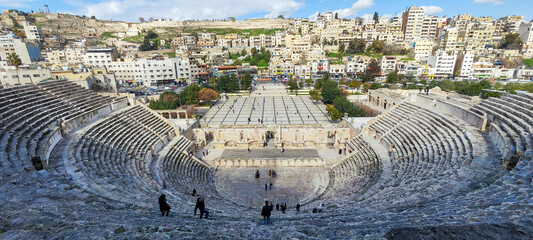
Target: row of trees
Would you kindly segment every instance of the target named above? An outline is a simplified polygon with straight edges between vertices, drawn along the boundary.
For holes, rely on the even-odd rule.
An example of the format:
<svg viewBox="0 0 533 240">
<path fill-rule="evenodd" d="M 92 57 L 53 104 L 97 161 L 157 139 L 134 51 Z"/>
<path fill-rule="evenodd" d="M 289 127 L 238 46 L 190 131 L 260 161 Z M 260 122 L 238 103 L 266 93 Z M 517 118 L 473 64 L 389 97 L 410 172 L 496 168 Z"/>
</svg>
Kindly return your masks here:
<svg viewBox="0 0 533 240">
<path fill-rule="evenodd" d="M 327 104 L 327 108 L 328 114 L 332 120 L 337 120 L 346 115 L 349 117 L 361 117 L 365 116 L 364 110 L 359 107 L 352 104 L 352 103 L 345 97 L 351 93 L 343 89 L 339 88 L 338 83 L 329 79 L 329 74 L 327 74 L 321 79 L 317 80 L 314 87 L 320 91 L 320 93 L 317 91 L 310 91 L 311 97 L 316 100 L 321 98 L 324 103 Z"/>
<path fill-rule="evenodd" d="M 234 75 L 225 75 L 212 79 L 211 86 L 192 84 L 183 89 L 184 90 L 179 93 L 169 91 L 162 93 L 159 100 L 151 101 L 149 105 L 150 109 L 158 110 L 175 109 L 183 105 L 193 105 L 201 103 L 209 104 L 219 96 L 218 92 L 234 92 L 240 90 L 250 90 L 252 85 L 252 75 L 248 72 L 239 78 Z"/>
<path fill-rule="evenodd" d="M 186 87 L 183 91 L 179 93 L 168 91 L 161 94 L 159 100 L 150 101 L 149 108 L 156 110 L 160 110 L 175 109 L 183 105 L 192 105 L 202 103 L 210 104 L 214 100 L 218 98 L 218 93 L 214 90 L 208 87 L 204 86 L 201 87 L 195 84 L 193 84 Z"/>
<path fill-rule="evenodd" d="M 214 87 L 217 91 L 222 92 L 234 92 L 240 90 L 250 90 L 251 88 L 252 82 L 252 78 L 249 72 L 246 72 L 245 75 L 240 78 L 237 77 L 233 74 L 220 76 L 214 79 Z"/>
</svg>

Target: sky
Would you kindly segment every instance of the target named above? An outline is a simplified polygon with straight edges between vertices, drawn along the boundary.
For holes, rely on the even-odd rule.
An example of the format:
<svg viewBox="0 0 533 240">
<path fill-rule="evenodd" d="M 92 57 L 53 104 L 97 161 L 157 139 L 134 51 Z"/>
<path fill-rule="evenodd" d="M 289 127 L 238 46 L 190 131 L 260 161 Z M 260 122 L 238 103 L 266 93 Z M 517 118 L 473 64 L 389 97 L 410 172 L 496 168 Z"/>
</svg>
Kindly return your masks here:
<svg viewBox="0 0 533 240">
<path fill-rule="evenodd" d="M 15 9 L 27 12 L 41 8 L 44 4 L 48 5 L 51 12 L 71 13 L 77 15 L 95 16 L 100 19 L 108 19 L 137 22 L 140 16 L 147 20 L 151 17 L 178 20 L 205 19 L 223 19 L 229 17 L 234 17 L 239 20 L 251 18 L 276 17 L 280 15 L 296 18 L 315 18 L 318 12 L 331 11 L 337 11 L 340 17 L 351 18 L 359 17 L 370 18 L 376 11 L 380 16 L 387 17 L 395 16 L 406 10 L 410 6 L 422 6 L 426 8 L 426 14 L 438 16 L 454 16 L 467 13 L 476 16 L 491 16 L 497 18 L 509 15 L 523 15 L 525 21 L 531 21 L 533 17 L 533 4 L 528 0 L 417 0 L 410 1 L 392 0 L 262 0 L 258 1 L 250 0 L 50 0 L 46 1 L 34 0 L 0 0 L 0 9 Z"/>
</svg>

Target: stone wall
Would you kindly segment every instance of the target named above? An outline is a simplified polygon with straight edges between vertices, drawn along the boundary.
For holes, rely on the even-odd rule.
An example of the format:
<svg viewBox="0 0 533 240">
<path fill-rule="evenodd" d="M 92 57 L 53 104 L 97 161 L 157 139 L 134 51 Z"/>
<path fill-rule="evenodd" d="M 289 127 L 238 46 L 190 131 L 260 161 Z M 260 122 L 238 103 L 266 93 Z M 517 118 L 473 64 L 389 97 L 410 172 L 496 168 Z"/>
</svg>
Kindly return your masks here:
<svg viewBox="0 0 533 240">
<path fill-rule="evenodd" d="M 267 133 L 274 133 L 274 139 L 269 142 L 274 141 L 274 145 L 277 149 L 283 147 L 288 149 L 295 148 L 316 148 L 321 149 L 333 146 L 337 148 L 344 148 L 346 143 L 355 136 L 356 131 L 349 127 L 299 127 L 287 126 L 265 127 L 267 128 L 257 127 L 215 128 L 199 128 L 193 129 L 194 137 L 198 145 L 204 145 L 212 140 L 216 149 L 233 148 L 241 149 L 254 148 L 262 148 L 266 140 Z"/>
<path fill-rule="evenodd" d="M 215 162 L 215 166 L 224 167 L 280 167 L 278 166 L 285 167 L 317 167 L 324 166 L 327 162 L 323 159 L 282 159 L 278 160 L 266 159 L 216 159 Z"/>
<path fill-rule="evenodd" d="M 442 100 L 433 97 L 421 95 L 414 95 L 410 97 L 417 105 L 422 106 L 426 108 L 430 108 L 435 107 L 439 110 L 447 112 L 460 118 L 477 128 L 481 131 L 485 131 L 487 123 L 487 117 L 483 116 L 471 111 L 468 109 L 450 101 Z"/>
</svg>

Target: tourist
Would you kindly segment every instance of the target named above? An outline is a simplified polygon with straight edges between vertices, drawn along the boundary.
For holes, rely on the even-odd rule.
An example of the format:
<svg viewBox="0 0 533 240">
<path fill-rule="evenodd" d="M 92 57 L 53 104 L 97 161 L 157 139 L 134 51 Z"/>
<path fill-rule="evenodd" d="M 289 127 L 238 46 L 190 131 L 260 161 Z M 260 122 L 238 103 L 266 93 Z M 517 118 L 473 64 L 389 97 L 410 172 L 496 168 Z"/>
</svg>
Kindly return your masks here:
<svg viewBox="0 0 533 240">
<path fill-rule="evenodd" d="M 272 185 L 273 185 L 271 181 L 269 184 L 269 190 L 272 190 Z"/>
<path fill-rule="evenodd" d="M 260 175 L 259 170 L 256 170 L 255 177 L 257 179 L 261 178 L 260 177 Z"/>
<path fill-rule="evenodd" d="M 202 218 L 205 213 L 205 219 L 208 219 L 209 212 L 205 209 L 205 205 L 204 198 L 199 198 L 197 201 L 197 206 L 195 206 L 199 209 L 200 213 L 200 219 L 202 219 Z"/>
<path fill-rule="evenodd" d="M 275 178 L 277 177 L 277 172 L 273 170 L 272 177 Z"/>
<path fill-rule="evenodd" d="M 192 196 L 196 196 L 197 192 L 195 188 L 194 188 L 192 192 Z"/>
<path fill-rule="evenodd" d="M 317 208 L 317 212 L 320 212 L 318 213 L 323 212 L 324 205 L 322 202 Z"/>
<path fill-rule="evenodd" d="M 277 203 L 276 206 L 276 211 L 279 211 L 280 207 L 279 203 Z"/>
<path fill-rule="evenodd" d="M 194 211 L 194 215 L 197 215 L 197 211 L 199 207 L 199 204 L 200 198 L 201 197 L 197 198 L 197 200 Z"/>
<path fill-rule="evenodd" d="M 296 206 L 296 211 L 299 212 L 300 210 L 300 208 L 301 206 L 299 202 Z"/>
<path fill-rule="evenodd" d="M 265 191 L 267 191 L 268 190 L 268 186 L 266 182 L 265 184 Z"/>
<path fill-rule="evenodd" d="M 159 202 L 160 210 L 163 216 L 165 216 L 165 212 L 167 217 L 168 217 L 169 212 L 171 208 L 169 204 L 168 204 L 166 200 L 166 196 L 167 195 L 163 194 L 159 197 Z"/>
<path fill-rule="evenodd" d="M 163 186 L 163 189 L 166 189 L 166 181 L 163 181 L 163 185 L 162 183 Z"/>
<path fill-rule="evenodd" d="M 272 176 L 272 170 L 269 170 L 268 174 L 270 175 L 268 176 Z"/>
<path fill-rule="evenodd" d="M 270 211 L 272 212 L 274 209 L 273 203 L 271 201 L 270 203 Z"/>
<path fill-rule="evenodd" d="M 426 95 L 430 94 L 429 93 L 429 86 L 426 86 L 426 90 L 425 88 L 426 92 Z"/>
<path fill-rule="evenodd" d="M 420 94 L 423 88 L 421 85 L 419 88 L 419 94 Z"/>
</svg>

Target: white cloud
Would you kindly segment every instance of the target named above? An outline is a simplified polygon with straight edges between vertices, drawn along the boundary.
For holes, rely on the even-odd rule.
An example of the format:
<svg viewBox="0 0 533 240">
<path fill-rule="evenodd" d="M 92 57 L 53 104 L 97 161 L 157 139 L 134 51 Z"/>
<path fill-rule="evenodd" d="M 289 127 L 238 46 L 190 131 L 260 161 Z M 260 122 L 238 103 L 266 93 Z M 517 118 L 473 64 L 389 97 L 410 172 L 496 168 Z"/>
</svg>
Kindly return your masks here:
<svg viewBox="0 0 533 240">
<path fill-rule="evenodd" d="M 380 17 L 380 18 L 389 19 L 393 17 L 393 15 L 391 14 L 385 14 L 381 16 Z"/>
<path fill-rule="evenodd" d="M 441 7 L 432 5 L 430 6 L 419 6 L 422 7 L 424 10 L 426 15 L 435 15 L 435 14 L 443 12 L 443 9 Z"/>
<path fill-rule="evenodd" d="M 29 3 L 36 1 L 34 0 L 0 0 L 0 5 L 1 7 L 16 8 L 28 8 L 30 7 Z"/>
<path fill-rule="evenodd" d="M 358 0 L 349 8 L 341 9 L 333 11 L 338 13 L 340 18 L 349 18 L 353 17 L 359 12 L 363 9 L 368 8 L 374 5 L 374 1 L 372 0 Z"/>
<path fill-rule="evenodd" d="M 502 4 L 502 1 L 498 0 L 474 0 L 474 3 L 478 4 L 481 3 L 481 4 L 484 3 L 491 3 L 495 5 L 498 5 Z"/>
<path fill-rule="evenodd" d="M 316 21 L 318 16 L 320 12 L 318 11 L 317 11 L 312 14 L 308 16 L 309 20 L 314 21 Z"/>
<path fill-rule="evenodd" d="M 369 20 L 373 19 L 373 15 L 375 14 L 365 14 L 361 16 L 360 17 L 365 20 Z"/>
<path fill-rule="evenodd" d="M 287 17 L 303 6 L 303 2 L 299 2 L 296 0 L 271 0 L 259 3 L 254 1 L 240 0 L 228 0 L 226 1 L 212 0 L 197 1 L 193 0 L 105 0 L 101 2 L 93 4 L 88 4 L 81 10 L 84 15 L 91 16 L 95 16 L 102 19 L 110 19 L 136 21 L 140 17 L 147 19 L 150 17 L 159 18 L 169 18 L 177 20 L 196 19 L 221 19 L 229 17 L 237 17 L 255 13 L 266 13 L 265 17 L 276 17 L 281 14 Z"/>
</svg>

